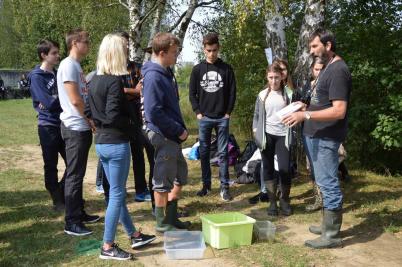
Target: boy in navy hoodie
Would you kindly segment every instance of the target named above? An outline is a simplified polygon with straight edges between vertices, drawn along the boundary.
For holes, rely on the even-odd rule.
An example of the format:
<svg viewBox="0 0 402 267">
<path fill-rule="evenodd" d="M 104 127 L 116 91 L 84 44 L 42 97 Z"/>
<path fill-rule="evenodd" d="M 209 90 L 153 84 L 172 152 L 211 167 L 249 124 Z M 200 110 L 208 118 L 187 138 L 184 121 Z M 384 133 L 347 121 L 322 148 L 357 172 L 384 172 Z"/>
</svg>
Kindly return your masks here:
<svg viewBox="0 0 402 267">
<path fill-rule="evenodd" d="M 155 202 L 156 231 L 163 232 L 171 230 L 189 228 L 190 222 L 181 222 L 177 216 L 177 202 L 181 191 L 181 187 L 187 183 L 188 170 L 187 165 L 182 153 L 180 144 L 187 139 L 188 135 L 179 104 L 178 88 L 173 74 L 169 67 L 176 63 L 180 43 L 177 37 L 169 33 L 158 33 L 154 38 L 152 42 L 153 60 L 144 64 L 142 71 L 144 77 L 143 87 L 145 122 L 147 129 L 148 138 L 155 149 L 155 161 L 153 183 Z"/>
<path fill-rule="evenodd" d="M 58 154 L 60 154 L 66 163 L 65 144 L 61 136 L 60 125 L 60 114 L 62 110 L 59 102 L 57 86 L 55 65 L 59 63 L 60 58 L 59 53 L 59 43 L 49 40 L 41 40 L 37 47 L 38 56 L 42 64 L 36 66 L 31 72 L 29 76 L 31 94 L 34 108 L 38 114 L 38 133 L 42 150 L 44 165 L 44 171 L 45 187 L 49 192 L 53 201 L 54 209 L 60 211 L 64 211 L 64 184 L 65 172 L 62 179 L 59 183 L 58 181 L 58 172 L 57 168 L 58 160 Z"/>
</svg>

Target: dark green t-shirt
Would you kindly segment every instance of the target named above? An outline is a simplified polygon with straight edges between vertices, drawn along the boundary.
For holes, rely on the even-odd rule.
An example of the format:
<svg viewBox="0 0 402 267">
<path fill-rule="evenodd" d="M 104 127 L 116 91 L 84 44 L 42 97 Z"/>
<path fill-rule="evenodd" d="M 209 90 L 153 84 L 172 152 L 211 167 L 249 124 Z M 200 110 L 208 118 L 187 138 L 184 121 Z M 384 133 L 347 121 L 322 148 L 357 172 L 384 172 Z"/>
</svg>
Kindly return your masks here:
<svg viewBox="0 0 402 267">
<path fill-rule="evenodd" d="M 312 94 L 310 104 L 307 110 L 310 111 L 314 111 L 326 109 L 332 106 L 332 100 L 343 100 L 349 102 L 352 82 L 351 75 L 346 63 L 342 60 L 338 60 L 327 66 L 327 68 L 322 70 L 320 74 L 315 93 Z M 304 127 L 303 134 L 306 136 L 321 138 L 327 138 L 342 142 L 345 140 L 347 132 L 347 112 L 345 118 L 340 120 L 328 121 L 324 122 L 320 121 L 306 120 L 304 123 Z"/>
</svg>

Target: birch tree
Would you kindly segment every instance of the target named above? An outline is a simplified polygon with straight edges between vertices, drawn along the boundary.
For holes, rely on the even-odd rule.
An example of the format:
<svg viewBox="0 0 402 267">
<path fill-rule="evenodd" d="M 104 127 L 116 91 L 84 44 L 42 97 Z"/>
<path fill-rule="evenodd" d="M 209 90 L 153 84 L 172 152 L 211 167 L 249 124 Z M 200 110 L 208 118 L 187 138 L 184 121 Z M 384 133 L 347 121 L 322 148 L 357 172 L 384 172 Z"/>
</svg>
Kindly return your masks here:
<svg viewBox="0 0 402 267">
<path fill-rule="evenodd" d="M 295 56 L 295 63 L 293 73 L 293 79 L 297 87 L 301 87 L 303 85 L 308 82 L 309 74 L 309 69 L 311 61 L 309 50 L 309 37 L 313 31 L 322 26 L 324 22 L 325 0 L 306 0 L 304 15 L 303 21 L 300 29 Z"/>
<path fill-rule="evenodd" d="M 284 18 L 282 14 L 283 10 L 283 6 L 279 0 L 272 0 L 274 6 L 274 10 L 271 10 L 267 12 L 265 24 L 265 32 L 267 45 L 272 49 L 273 58 L 279 58 L 287 60 L 288 59 L 288 55 L 286 39 L 285 28 L 285 22 Z"/>
<path fill-rule="evenodd" d="M 161 21 L 165 10 L 166 4 L 166 0 L 163 0 L 158 3 L 158 6 L 155 12 L 153 18 L 153 22 L 150 31 L 147 47 L 150 47 L 152 43 L 152 40 L 156 33 L 157 33 L 160 31 Z M 145 54 L 143 62 L 144 61 L 145 62 L 149 60 L 151 56 L 151 54 L 148 50 Z"/>
<path fill-rule="evenodd" d="M 130 60 L 137 61 L 141 61 L 144 55 L 143 50 L 141 47 L 142 29 L 144 23 L 151 14 L 158 8 L 159 4 L 162 0 L 154 0 L 151 5 L 151 6 L 147 11 L 143 11 L 144 4 L 142 0 L 119 0 L 119 3 L 127 9 L 129 14 L 129 31 L 130 39 L 129 46 L 130 56 Z"/>
<path fill-rule="evenodd" d="M 130 42 L 129 46 L 130 54 L 130 60 L 138 61 L 141 62 L 145 55 L 143 50 L 141 47 L 142 34 L 143 25 L 152 14 L 154 14 L 153 21 L 151 29 L 151 33 L 148 40 L 148 46 L 150 45 L 153 37 L 160 29 L 160 25 L 163 17 L 167 0 L 155 0 L 149 4 L 151 5 L 145 5 L 142 0 L 119 0 L 119 3 L 127 9 L 129 13 L 129 28 Z M 179 17 L 170 29 L 169 32 L 175 31 L 174 32 L 182 43 L 183 41 L 195 10 L 200 7 L 206 7 L 218 2 L 218 0 L 214 0 L 203 2 L 196 0 L 190 0 L 186 10 Z M 149 6 L 148 10 L 145 10 L 147 6 Z M 148 58 L 151 55 L 147 55 Z"/>
</svg>

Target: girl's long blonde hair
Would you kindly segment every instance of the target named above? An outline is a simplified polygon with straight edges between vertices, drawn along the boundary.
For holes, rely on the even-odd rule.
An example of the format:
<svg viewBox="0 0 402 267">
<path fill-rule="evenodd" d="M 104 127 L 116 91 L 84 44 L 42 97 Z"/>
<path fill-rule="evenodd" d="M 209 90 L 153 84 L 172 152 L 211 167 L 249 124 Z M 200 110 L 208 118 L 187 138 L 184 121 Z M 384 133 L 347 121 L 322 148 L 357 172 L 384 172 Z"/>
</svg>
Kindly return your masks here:
<svg viewBox="0 0 402 267">
<path fill-rule="evenodd" d="M 114 75 L 118 76 L 127 74 L 127 41 L 121 36 L 117 34 L 107 34 L 103 39 L 99 48 L 98 56 L 97 61 L 97 75 Z"/>
</svg>

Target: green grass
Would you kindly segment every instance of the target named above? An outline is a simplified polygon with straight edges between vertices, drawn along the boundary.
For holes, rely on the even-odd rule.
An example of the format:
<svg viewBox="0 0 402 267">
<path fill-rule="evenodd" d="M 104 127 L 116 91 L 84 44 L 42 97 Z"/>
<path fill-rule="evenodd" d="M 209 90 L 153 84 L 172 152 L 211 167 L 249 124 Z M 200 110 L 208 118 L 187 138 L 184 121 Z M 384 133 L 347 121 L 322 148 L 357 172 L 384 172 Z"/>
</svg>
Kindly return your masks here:
<svg viewBox="0 0 402 267">
<path fill-rule="evenodd" d="M 87 256 L 77 253 L 76 248 L 82 241 L 102 239 L 103 223 L 92 225 L 95 234 L 88 237 L 72 238 L 63 233 L 64 222 L 62 215 L 52 211 L 50 198 L 44 188 L 41 172 L 41 162 L 36 170 L 28 170 L 16 164 L 17 160 L 29 158 L 21 145 L 34 145 L 38 143 L 36 129 L 36 120 L 30 100 L 0 101 L 0 180 L 0 266 L 57 266 L 61 265 L 76 266 L 127 266 L 127 263 L 99 261 L 96 254 Z M 375 239 L 385 232 L 393 234 L 402 232 L 402 177 L 388 177 L 361 170 L 351 169 L 352 183 L 343 184 L 345 213 L 344 222 L 348 226 L 345 233 L 349 238 L 346 245 L 363 239 L 367 241 Z M 256 242 L 249 246 L 220 250 L 213 250 L 215 256 L 226 260 L 236 266 L 330 266 L 333 258 L 328 251 L 313 251 L 300 244 L 289 243 L 289 236 L 279 232 L 273 242 Z M 266 220 L 266 203 L 260 203 L 254 206 L 248 204 L 247 199 L 255 194 L 258 189 L 256 185 L 235 185 L 232 190 L 235 200 L 229 203 L 221 203 L 217 190 L 219 183 L 218 179 L 213 179 L 213 193 L 207 198 L 200 199 L 194 196 L 200 185 L 200 162 L 189 161 L 189 184 L 185 187 L 180 205 L 186 207 L 190 212 L 189 220 L 193 223 L 192 230 L 201 230 L 200 215 L 211 213 L 236 210 L 260 220 Z M 306 213 L 304 209 L 313 191 L 306 175 L 294 180 L 291 195 L 295 215 L 285 218 L 281 217 L 272 219 L 276 224 L 284 226 L 294 224 L 306 225 L 320 220 L 320 212 Z M 137 226 L 143 227 L 146 232 L 153 232 L 154 221 L 150 213 L 150 203 L 133 203 L 132 172 L 128 182 L 128 206 Z M 104 215 L 103 197 L 93 193 L 94 189 L 87 185 L 84 188 L 89 212 Z M 151 255 L 157 257 L 164 252 L 160 242 L 153 251 L 143 250 L 135 254 L 141 258 Z M 123 229 L 119 225 L 116 239 L 124 249 L 129 249 Z M 194 129 L 187 144 L 191 144 L 196 138 L 196 124 Z M 140 261 L 129 262 L 129 266 L 144 266 Z M 191 111 L 182 96 L 185 113 Z M 217 178 L 217 169 L 213 167 L 213 176 Z M 93 150 L 90 161 L 96 160 Z M 190 114 L 187 118 L 192 121 L 194 115 Z"/>
<path fill-rule="evenodd" d="M 31 99 L 25 99 L 21 100 L 12 100 L 0 101 L 0 127 L 1 131 L 0 136 L 0 147 L 5 146 L 28 144 L 33 144 L 38 143 L 37 130 L 37 124 L 36 113 L 33 108 Z"/>
</svg>

